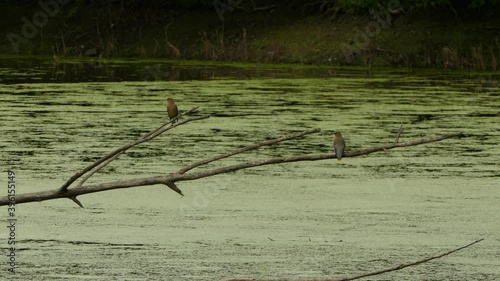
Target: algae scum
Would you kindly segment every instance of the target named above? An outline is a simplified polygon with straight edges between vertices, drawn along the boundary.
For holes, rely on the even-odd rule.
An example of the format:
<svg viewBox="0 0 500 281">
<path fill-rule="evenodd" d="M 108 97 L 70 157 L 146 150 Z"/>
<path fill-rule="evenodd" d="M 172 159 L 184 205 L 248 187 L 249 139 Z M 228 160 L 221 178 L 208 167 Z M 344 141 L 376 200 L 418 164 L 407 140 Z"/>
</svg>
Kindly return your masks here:
<svg viewBox="0 0 500 281">
<path fill-rule="evenodd" d="M 341 165 L 334 160 L 282 164 L 255 168 L 178 184 L 186 196 L 182 198 L 164 186 L 142 187 L 81 196 L 85 209 L 81 209 L 68 199 L 18 205 L 18 279 L 55 280 L 217 280 L 236 277 L 299 278 L 339 277 L 374 270 L 446 251 L 485 236 L 485 241 L 458 253 L 421 265 L 375 277 L 368 280 L 500 280 L 500 236 L 499 141 L 500 101 L 499 76 L 379 71 L 367 76 L 364 71 L 329 69 L 306 69 L 300 70 L 190 66 L 175 70 L 160 64 L 143 65 L 133 64 L 108 65 L 93 72 L 94 65 L 57 66 L 57 71 L 43 63 L 36 68 L 18 61 L 1 69 L 2 159 L 2 167 L 12 167 L 18 175 L 17 194 L 56 188 L 75 172 L 104 154 L 144 134 L 166 120 L 166 97 L 173 96 L 182 111 L 200 105 L 200 113 L 212 115 L 209 119 L 181 126 L 150 142 L 131 149 L 88 182 L 94 183 L 169 173 L 191 163 L 252 143 L 311 128 L 322 128 L 320 133 L 242 154 L 208 166 L 213 167 L 253 160 L 331 151 L 334 130 L 342 131 L 349 149 L 361 149 L 392 142 L 401 123 L 405 126 L 401 142 L 444 133 L 463 131 L 467 137 L 344 159 Z M 142 72 L 157 68 L 156 75 L 143 80 Z M 6 250 L 6 240 L 0 240 L 2 250 Z M 19 71 L 24 67 L 32 72 Z"/>
</svg>

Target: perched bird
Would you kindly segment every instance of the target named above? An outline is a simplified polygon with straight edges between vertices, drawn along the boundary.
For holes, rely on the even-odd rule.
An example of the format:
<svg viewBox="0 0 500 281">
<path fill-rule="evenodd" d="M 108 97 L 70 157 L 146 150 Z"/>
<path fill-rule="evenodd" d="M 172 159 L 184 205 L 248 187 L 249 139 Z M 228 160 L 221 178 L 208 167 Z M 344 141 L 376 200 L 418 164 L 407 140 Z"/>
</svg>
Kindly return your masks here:
<svg viewBox="0 0 500 281">
<path fill-rule="evenodd" d="M 174 101 L 170 96 L 167 100 L 167 112 L 170 119 L 171 120 L 175 118 L 177 118 L 178 114 L 178 110 L 177 106 Z M 177 121 L 175 120 L 171 123 L 175 123 Z"/>
<path fill-rule="evenodd" d="M 345 147 L 345 142 L 343 137 L 342 136 L 341 132 L 337 131 L 333 134 L 335 134 L 334 143 L 334 149 L 338 162 L 340 162 L 342 157 L 344 153 Z"/>
</svg>

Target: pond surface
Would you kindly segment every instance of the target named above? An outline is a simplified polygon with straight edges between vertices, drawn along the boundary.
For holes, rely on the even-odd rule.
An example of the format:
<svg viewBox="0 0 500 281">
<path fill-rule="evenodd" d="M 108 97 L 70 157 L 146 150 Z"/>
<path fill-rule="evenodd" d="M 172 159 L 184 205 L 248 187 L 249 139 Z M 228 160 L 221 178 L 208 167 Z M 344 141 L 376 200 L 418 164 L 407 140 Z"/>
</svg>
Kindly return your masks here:
<svg viewBox="0 0 500 281">
<path fill-rule="evenodd" d="M 401 142 L 429 136 L 462 131 L 467 137 L 344 159 L 341 164 L 333 160 L 265 166 L 178 184 L 186 196 L 181 197 L 164 186 L 141 187 L 80 196 L 84 209 L 65 199 L 17 205 L 18 230 L 17 275 L 7 277 L 22 280 L 219 280 L 238 277 L 269 278 L 314 278 L 341 277 L 375 270 L 447 251 L 484 237 L 484 241 L 463 251 L 421 265 L 374 277 L 366 280 L 500 280 L 500 146 L 500 75 L 390 70 L 373 70 L 369 76 L 364 70 L 307 68 L 300 70 L 195 66 L 178 68 L 162 64 L 109 64 L 93 70 L 100 63 L 51 66 L 45 61 L 4 60 L 0 69 L 1 167 L 17 171 L 17 194 L 57 188 L 73 174 L 104 154 L 141 136 L 166 120 L 166 97 L 173 96 L 182 112 L 198 105 L 200 114 L 210 114 L 211 118 L 177 127 L 150 142 L 131 149 L 89 180 L 89 184 L 171 173 L 190 163 L 252 143 L 312 128 L 321 128 L 319 133 L 241 154 L 201 168 L 206 169 L 265 158 L 327 152 L 331 150 L 334 130 L 342 130 L 349 150 L 392 143 L 401 123 L 404 128 Z M 0 249 L 7 252 L 6 227 L 1 227 Z M 4 254 L 0 276 L 6 276 L 6 258 Z"/>
</svg>

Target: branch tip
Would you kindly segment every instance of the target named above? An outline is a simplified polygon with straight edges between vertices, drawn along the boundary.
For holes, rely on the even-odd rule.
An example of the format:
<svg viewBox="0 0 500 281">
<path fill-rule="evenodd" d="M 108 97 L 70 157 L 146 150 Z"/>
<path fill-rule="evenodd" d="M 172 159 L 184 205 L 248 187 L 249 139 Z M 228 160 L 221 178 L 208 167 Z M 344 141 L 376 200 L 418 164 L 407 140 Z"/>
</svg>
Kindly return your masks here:
<svg viewBox="0 0 500 281">
<path fill-rule="evenodd" d="M 411 262 L 405 263 L 400 265 L 389 267 L 379 270 L 355 275 L 342 278 L 334 278 L 320 279 L 323 281 L 346 281 L 355 280 L 371 276 L 379 275 L 394 271 L 397 271 L 409 267 L 425 263 L 429 261 L 443 257 L 464 249 L 484 240 L 486 238 L 482 238 L 463 246 L 459 247 L 441 254 L 431 256 L 418 260 Z M 272 280 L 266 279 L 229 279 L 228 281 L 270 281 Z M 314 281 L 311 279 L 303 279 L 299 281 Z M 300 280 L 294 279 L 286 279 L 292 281 L 298 281 Z M 314 279 L 315 280 L 319 279 Z"/>
<path fill-rule="evenodd" d="M 84 208 L 84 207 L 80 201 L 75 197 L 77 196 L 73 196 L 71 197 L 67 197 L 70 199 L 74 202 L 79 206 L 82 208 Z"/>
<path fill-rule="evenodd" d="M 170 181 L 170 182 L 165 183 L 168 187 L 176 192 L 182 196 L 184 196 L 182 192 L 175 184 L 175 183 Z"/>
</svg>

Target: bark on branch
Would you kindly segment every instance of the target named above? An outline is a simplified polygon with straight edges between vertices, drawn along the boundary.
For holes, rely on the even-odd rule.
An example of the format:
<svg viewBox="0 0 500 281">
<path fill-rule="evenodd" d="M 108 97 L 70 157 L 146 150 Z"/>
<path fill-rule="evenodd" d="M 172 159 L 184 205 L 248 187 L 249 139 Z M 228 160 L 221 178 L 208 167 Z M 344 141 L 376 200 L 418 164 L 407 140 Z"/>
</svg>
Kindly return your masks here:
<svg viewBox="0 0 500 281">
<path fill-rule="evenodd" d="M 253 167 L 291 162 L 306 161 L 315 161 L 337 158 L 334 153 L 313 154 L 285 157 L 267 159 L 263 160 L 251 161 L 203 171 L 187 173 L 189 171 L 197 167 L 250 150 L 288 140 L 304 136 L 308 134 L 319 132 L 321 129 L 313 129 L 250 145 L 241 148 L 221 155 L 195 162 L 181 169 L 177 172 L 171 174 L 152 177 L 110 182 L 93 185 L 83 186 L 84 181 L 104 165 L 109 163 L 126 150 L 134 146 L 154 138 L 166 131 L 172 128 L 189 122 L 209 118 L 205 115 L 187 119 L 177 123 L 173 126 L 168 126 L 171 122 L 167 122 L 161 126 L 135 141 L 128 144 L 104 156 L 96 162 L 77 173 L 72 177 L 59 189 L 16 195 L 16 204 L 31 202 L 35 202 L 60 198 L 69 198 L 82 207 L 81 202 L 76 199 L 77 196 L 85 194 L 100 192 L 116 189 L 163 184 L 182 195 L 182 193 L 175 183 L 181 181 L 185 181 L 194 180 Z M 342 158 L 355 157 L 396 148 L 411 146 L 440 141 L 450 138 L 463 136 L 462 132 L 440 135 L 407 142 L 399 142 L 399 132 L 395 142 L 389 144 L 366 149 L 347 152 Z M 68 189 L 71 184 L 88 172 L 91 172 L 78 186 Z M 9 198 L 6 196 L 0 198 L 0 206 L 9 204 Z M 183 114 L 189 113 L 197 109 L 194 108 Z"/>
</svg>

